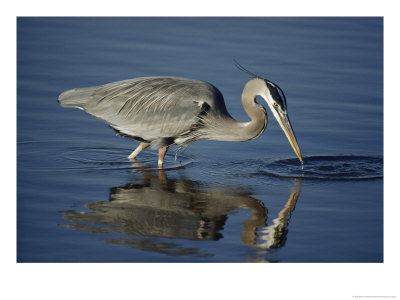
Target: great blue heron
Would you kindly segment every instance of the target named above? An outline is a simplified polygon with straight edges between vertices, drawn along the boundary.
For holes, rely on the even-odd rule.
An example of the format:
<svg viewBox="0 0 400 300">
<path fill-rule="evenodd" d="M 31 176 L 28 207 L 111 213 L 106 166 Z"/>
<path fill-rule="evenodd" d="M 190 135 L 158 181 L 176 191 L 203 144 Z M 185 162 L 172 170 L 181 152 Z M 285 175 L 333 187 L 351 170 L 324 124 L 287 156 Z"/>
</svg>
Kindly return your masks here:
<svg viewBox="0 0 400 300">
<path fill-rule="evenodd" d="M 247 141 L 259 137 L 265 129 L 268 121 L 265 108 L 255 101 L 257 95 L 264 99 L 286 135 L 298 158 L 302 163 L 302 156 L 287 113 L 287 106 L 284 94 L 278 85 L 247 71 L 239 65 L 241 69 L 254 77 L 246 83 L 242 93 L 242 103 L 245 110 L 251 120 L 247 122 L 240 122 L 233 119 L 227 110 L 221 92 L 214 86 L 206 82 L 192 79 L 173 77 L 144 77 L 109 83 L 99 86 L 73 89 L 63 92 L 58 99 L 63 107 L 74 107 L 79 108 L 96 117 L 105 121 L 120 134 L 140 141 L 139 146 L 127 157 L 133 161 L 140 152 L 151 145 L 158 146 L 158 167 L 162 168 L 165 155 L 169 146 L 174 145 L 185 147 L 196 140 L 203 139 L 227 141 Z"/>
</svg>

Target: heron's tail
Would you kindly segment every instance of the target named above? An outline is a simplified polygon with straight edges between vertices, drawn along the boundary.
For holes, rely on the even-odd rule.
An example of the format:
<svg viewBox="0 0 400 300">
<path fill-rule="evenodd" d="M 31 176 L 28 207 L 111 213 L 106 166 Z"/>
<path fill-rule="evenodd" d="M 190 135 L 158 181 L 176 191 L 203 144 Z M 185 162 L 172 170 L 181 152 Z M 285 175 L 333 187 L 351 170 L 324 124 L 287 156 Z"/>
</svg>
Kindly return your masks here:
<svg viewBox="0 0 400 300">
<path fill-rule="evenodd" d="M 89 87 L 87 88 L 78 88 L 65 91 L 59 95 L 58 100 L 59 103 L 64 107 L 72 107 L 84 109 L 85 104 L 92 98 L 92 95 L 96 87 Z"/>
</svg>

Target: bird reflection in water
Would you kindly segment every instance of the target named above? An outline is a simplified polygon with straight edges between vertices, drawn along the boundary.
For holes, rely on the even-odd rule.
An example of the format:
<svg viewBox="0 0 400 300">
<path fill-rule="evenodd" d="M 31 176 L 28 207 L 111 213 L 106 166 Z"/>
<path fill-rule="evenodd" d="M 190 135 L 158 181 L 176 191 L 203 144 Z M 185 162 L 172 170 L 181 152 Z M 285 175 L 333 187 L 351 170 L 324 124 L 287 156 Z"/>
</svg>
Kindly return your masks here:
<svg viewBox="0 0 400 300">
<path fill-rule="evenodd" d="M 291 215 L 295 208 L 298 198 L 300 194 L 301 184 L 301 179 L 295 179 L 290 196 L 283 209 L 279 213 L 277 218 L 273 219 L 272 224 L 259 229 L 256 244 L 249 245 L 261 249 L 257 253 L 259 257 L 245 260 L 251 262 L 268 262 L 265 258 L 266 254 L 268 253 L 268 249 L 273 248 L 279 248 L 283 246 L 286 240 L 287 235 L 288 231 L 288 226 L 291 216 Z"/>
<path fill-rule="evenodd" d="M 199 257 L 205 257 L 214 255 L 203 250 L 181 246 L 175 242 L 165 242 L 165 238 L 215 241 L 223 237 L 221 233 L 229 215 L 240 209 L 250 209 L 250 218 L 242 223 L 242 233 L 241 240 L 243 244 L 258 249 L 257 256 L 265 254 L 265 249 L 282 246 L 286 238 L 287 228 L 291 213 L 294 209 L 301 186 L 297 184 L 284 208 L 270 226 L 266 226 L 268 210 L 261 201 L 252 197 L 250 192 L 242 188 L 237 188 L 230 186 L 209 186 L 185 179 L 168 179 L 164 171 L 159 169 L 157 175 L 148 170 L 141 169 L 141 182 L 130 183 L 124 186 L 111 188 L 108 202 L 101 201 L 87 204 L 88 212 L 62 211 L 63 217 L 71 222 L 60 224 L 68 228 L 96 233 L 108 233 L 123 234 L 122 237 L 105 239 L 107 243 L 120 244 L 137 249 L 179 256 L 188 255 Z M 257 259 L 248 261 L 261 261 Z"/>
</svg>

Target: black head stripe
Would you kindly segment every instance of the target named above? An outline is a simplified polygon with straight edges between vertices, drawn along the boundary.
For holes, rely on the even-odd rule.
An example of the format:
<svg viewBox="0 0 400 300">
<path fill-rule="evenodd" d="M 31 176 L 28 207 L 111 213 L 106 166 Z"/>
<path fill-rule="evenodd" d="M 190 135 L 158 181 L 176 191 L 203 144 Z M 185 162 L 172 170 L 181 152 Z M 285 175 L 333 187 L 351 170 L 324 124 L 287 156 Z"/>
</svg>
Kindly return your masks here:
<svg viewBox="0 0 400 300">
<path fill-rule="evenodd" d="M 271 81 L 265 80 L 266 82 L 266 84 L 274 100 L 285 110 L 287 109 L 286 99 L 284 94 L 280 87 Z"/>
<path fill-rule="evenodd" d="M 264 80 L 273 98 L 282 108 L 282 109 L 287 110 L 286 98 L 281 88 L 276 84 L 251 72 L 246 69 L 235 60 L 234 61 L 234 62 L 237 68 L 254 78 L 258 78 Z"/>
</svg>

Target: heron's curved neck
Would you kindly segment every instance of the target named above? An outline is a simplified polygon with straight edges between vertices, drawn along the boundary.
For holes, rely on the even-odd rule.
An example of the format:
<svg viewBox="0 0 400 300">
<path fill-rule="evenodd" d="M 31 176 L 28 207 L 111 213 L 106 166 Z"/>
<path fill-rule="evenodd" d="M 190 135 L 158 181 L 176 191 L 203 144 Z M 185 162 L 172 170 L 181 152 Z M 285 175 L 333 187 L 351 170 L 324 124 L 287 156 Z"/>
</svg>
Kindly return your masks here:
<svg viewBox="0 0 400 300">
<path fill-rule="evenodd" d="M 256 95 L 260 95 L 261 89 L 264 85 L 263 83 L 260 83 L 260 79 L 253 79 L 246 84 L 244 89 L 242 93 L 242 103 L 245 110 L 251 121 L 247 122 L 239 122 L 244 128 L 242 134 L 250 139 L 256 138 L 263 133 L 267 125 L 268 119 L 264 107 L 255 102 Z"/>
<path fill-rule="evenodd" d="M 256 96 L 261 94 L 261 90 L 264 84 L 258 79 L 253 79 L 247 83 L 242 93 L 242 104 L 247 114 L 251 120 L 247 122 L 240 122 L 235 120 L 229 116 L 229 117 L 217 118 L 220 120 L 215 120 L 213 126 L 208 135 L 210 139 L 228 141 L 247 141 L 256 138 L 263 133 L 267 125 L 267 121 L 268 121 L 265 109 L 255 101 Z"/>
</svg>

